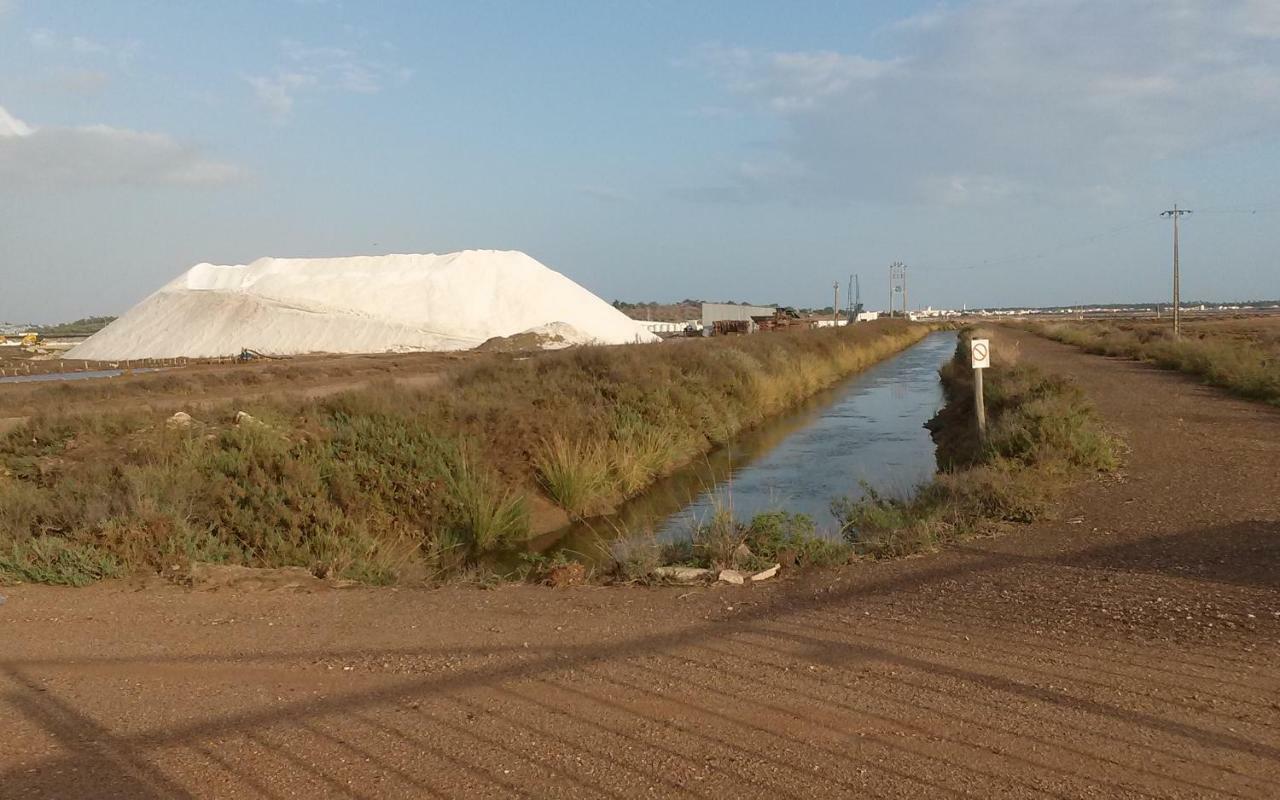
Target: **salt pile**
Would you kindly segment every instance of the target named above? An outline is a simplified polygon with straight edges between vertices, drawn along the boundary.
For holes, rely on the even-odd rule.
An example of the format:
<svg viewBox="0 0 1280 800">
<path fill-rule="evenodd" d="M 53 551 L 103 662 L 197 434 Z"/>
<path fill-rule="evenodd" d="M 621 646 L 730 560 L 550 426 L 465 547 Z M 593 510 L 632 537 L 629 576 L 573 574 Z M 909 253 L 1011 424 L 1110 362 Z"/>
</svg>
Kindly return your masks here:
<svg viewBox="0 0 1280 800">
<path fill-rule="evenodd" d="M 198 264 L 67 353 L 67 357 L 94 360 L 228 356 L 246 349 L 271 355 L 471 349 L 490 339 L 528 332 L 554 331 L 562 342 L 614 344 L 656 341 L 657 337 L 582 286 L 518 251 L 464 251 L 450 254 L 367 256 L 319 259 L 260 259 L 248 265 Z"/>
</svg>

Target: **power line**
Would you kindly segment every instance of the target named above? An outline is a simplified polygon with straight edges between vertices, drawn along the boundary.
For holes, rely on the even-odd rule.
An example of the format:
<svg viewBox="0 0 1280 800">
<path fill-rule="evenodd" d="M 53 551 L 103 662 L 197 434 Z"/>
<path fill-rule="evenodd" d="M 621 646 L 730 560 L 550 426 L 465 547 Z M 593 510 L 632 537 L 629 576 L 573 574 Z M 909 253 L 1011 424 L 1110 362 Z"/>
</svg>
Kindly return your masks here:
<svg viewBox="0 0 1280 800">
<path fill-rule="evenodd" d="M 1012 263 L 1038 260 L 1059 254 L 1070 249 L 1081 247 L 1138 228 L 1151 225 L 1151 219 L 1145 220 L 1114 227 L 1093 234 L 1064 241 L 1042 250 L 984 260 L 965 265 L 951 266 L 921 266 L 917 264 L 916 268 L 932 272 L 973 271 L 992 269 Z"/>
</svg>

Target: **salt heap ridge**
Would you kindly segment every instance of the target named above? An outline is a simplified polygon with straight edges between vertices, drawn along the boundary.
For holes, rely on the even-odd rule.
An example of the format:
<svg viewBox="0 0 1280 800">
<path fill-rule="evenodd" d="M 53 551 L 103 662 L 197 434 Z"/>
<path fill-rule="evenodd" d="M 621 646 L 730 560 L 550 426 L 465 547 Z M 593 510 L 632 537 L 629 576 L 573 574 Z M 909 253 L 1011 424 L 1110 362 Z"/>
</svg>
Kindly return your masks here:
<svg viewBox="0 0 1280 800">
<path fill-rule="evenodd" d="M 561 331 L 576 331 L 573 343 L 618 344 L 655 341 L 657 337 L 577 283 L 519 251 L 470 250 L 443 255 L 422 254 L 310 259 L 261 258 L 247 265 L 198 264 L 139 303 L 115 321 L 67 353 L 67 357 L 94 360 L 228 356 L 246 349 L 272 355 L 468 350 L 493 337 L 508 336 L 562 322 Z"/>
</svg>

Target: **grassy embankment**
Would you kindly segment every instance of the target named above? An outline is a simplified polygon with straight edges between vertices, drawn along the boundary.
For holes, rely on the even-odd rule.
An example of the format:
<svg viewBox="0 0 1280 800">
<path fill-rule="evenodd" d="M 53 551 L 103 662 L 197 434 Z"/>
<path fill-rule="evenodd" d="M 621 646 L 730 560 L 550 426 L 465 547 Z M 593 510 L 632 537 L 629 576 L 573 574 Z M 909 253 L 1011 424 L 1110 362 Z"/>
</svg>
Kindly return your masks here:
<svg viewBox="0 0 1280 800">
<path fill-rule="evenodd" d="M 968 330 L 960 335 L 955 357 L 940 370 L 947 404 L 929 424 L 938 448 L 939 473 L 908 497 L 889 497 L 872 492 L 864 499 L 834 498 L 831 509 L 841 524 L 842 540 L 834 541 L 817 536 L 810 518 L 778 510 L 741 522 L 724 508 L 693 529 L 689 542 L 661 543 L 651 537 L 636 536 L 615 542 L 613 553 L 621 577 L 636 579 L 652 573 L 658 565 L 674 564 L 710 568 L 762 569 L 773 563 L 806 566 L 841 564 L 859 556 L 878 558 L 912 555 L 1005 523 L 1026 523 L 1051 512 L 1055 497 L 1076 479 L 1116 469 L 1121 445 L 1107 433 L 1082 392 L 1068 380 L 1004 359 L 997 343 L 995 360 L 984 378 L 989 427 L 985 441 L 978 435 L 973 397 L 973 376 L 968 360 Z"/>
<path fill-rule="evenodd" d="M 137 569 L 169 571 L 193 561 L 310 568 L 314 573 L 382 583 L 413 575 L 448 576 L 567 518 L 601 513 L 646 487 L 654 479 L 848 375 L 922 338 L 928 328 L 887 321 L 841 329 L 674 343 L 662 346 L 581 348 L 527 358 L 495 357 L 458 369 L 432 389 L 414 390 L 388 383 L 321 399 L 276 398 L 199 413 L 191 422 L 177 423 L 153 412 L 40 415 L 0 439 L 0 580 L 79 584 Z"/>
<path fill-rule="evenodd" d="M 1248 320 L 1193 321 L 1185 326 L 1183 336 L 1175 341 L 1169 323 L 1139 322 L 1124 323 L 1082 322 L 1028 323 L 1028 329 L 1045 337 L 1081 347 L 1090 353 L 1131 358 L 1150 362 L 1160 367 L 1195 375 L 1209 384 L 1243 397 L 1280 405 L 1280 325 Z"/>
</svg>

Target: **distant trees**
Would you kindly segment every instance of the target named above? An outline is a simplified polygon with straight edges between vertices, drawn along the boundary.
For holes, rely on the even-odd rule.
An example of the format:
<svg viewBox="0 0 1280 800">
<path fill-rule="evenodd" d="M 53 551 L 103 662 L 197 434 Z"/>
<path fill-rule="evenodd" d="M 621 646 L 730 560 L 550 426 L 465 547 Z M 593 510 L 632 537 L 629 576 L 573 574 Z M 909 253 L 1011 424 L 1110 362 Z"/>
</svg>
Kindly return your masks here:
<svg viewBox="0 0 1280 800">
<path fill-rule="evenodd" d="M 97 332 L 115 320 L 116 316 L 98 316 L 84 318 L 73 321 L 44 326 L 38 326 L 35 331 L 45 336 L 64 336 L 89 335 Z"/>
</svg>

